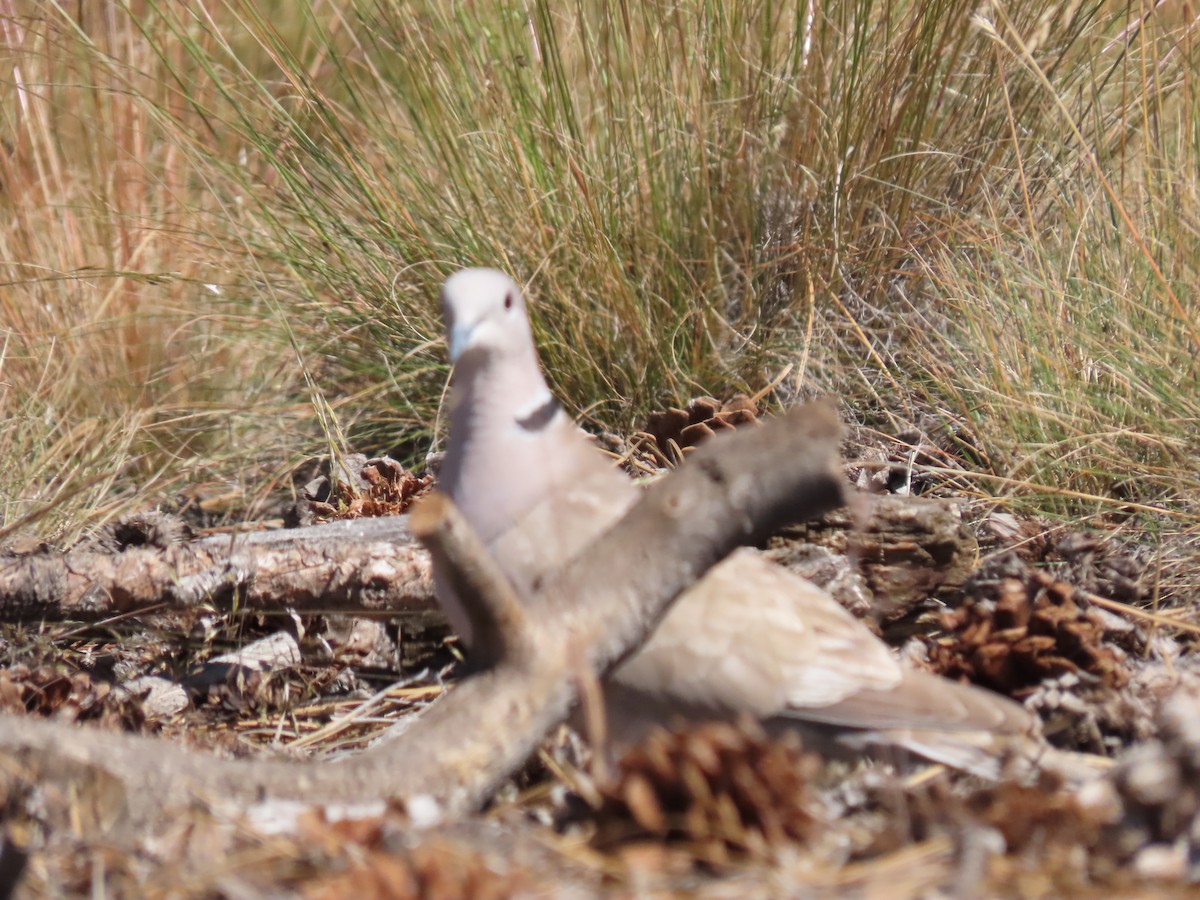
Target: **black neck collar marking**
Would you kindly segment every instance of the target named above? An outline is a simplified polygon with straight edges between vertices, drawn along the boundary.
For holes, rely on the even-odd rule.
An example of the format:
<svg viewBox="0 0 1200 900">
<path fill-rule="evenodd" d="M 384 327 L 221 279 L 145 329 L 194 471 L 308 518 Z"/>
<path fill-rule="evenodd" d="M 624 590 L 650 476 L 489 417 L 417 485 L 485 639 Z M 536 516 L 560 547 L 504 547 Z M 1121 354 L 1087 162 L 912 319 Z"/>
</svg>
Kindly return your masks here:
<svg viewBox="0 0 1200 900">
<path fill-rule="evenodd" d="M 551 422 L 559 410 L 558 403 L 551 397 L 539 405 L 526 415 L 517 418 L 517 423 L 522 429 L 530 432 L 543 430 Z"/>
</svg>

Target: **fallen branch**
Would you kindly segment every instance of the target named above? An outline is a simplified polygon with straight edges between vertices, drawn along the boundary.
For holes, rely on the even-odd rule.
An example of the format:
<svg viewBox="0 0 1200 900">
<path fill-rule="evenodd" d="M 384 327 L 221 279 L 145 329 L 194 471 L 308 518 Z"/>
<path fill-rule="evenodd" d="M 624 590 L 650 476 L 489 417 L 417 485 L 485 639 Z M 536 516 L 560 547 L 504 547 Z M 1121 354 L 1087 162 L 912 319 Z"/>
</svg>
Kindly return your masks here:
<svg viewBox="0 0 1200 900">
<path fill-rule="evenodd" d="M 397 736 L 341 761 L 224 760 L 143 737 L 72 728 L 22 717 L 0 716 L 0 771 L 67 799 L 103 788 L 104 830 L 144 830 L 175 810 L 201 803 L 218 813 L 239 814 L 264 801 L 279 800 L 309 804 L 352 803 L 387 799 L 410 803 L 419 798 L 445 818 L 475 810 L 526 759 L 547 732 L 565 719 L 576 698 L 580 661 L 601 677 L 643 642 L 674 599 L 728 553 L 787 522 L 818 515 L 842 502 L 842 477 L 834 466 L 839 428 L 830 406 L 815 405 L 794 411 L 763 428 L 724 435 L 697 451 L 686 466 L 652 486 L 640 502 L 586 553 L 541 585 L 518 612 L 513 604 L 512 589 L 446 501 L 436 502 L 417 522 L 432 552 L 458 562 L 463 601 L 477 621 L 493 629 L 479 646 L 493 666 L 466 679 Z"/>
<path fill-rule="evenodd" d="M 126 612 L 167 603 L 169 608 L 178 609 L 217 604 L 236 596 L 239 608 L 255 610 L 340 611 L 384 610 L 429 613 L 437 610 L 427 556 L 412 538 L 404 517 L 347 520 L 297 529 L 222 535 L 158 546 L 132 546 L 115 553 L 86 548 L 65 553 L 43 553 L 0 558 L 0 621 L 42 620 L 71 617 L 92 617 Z"/>
</svg>

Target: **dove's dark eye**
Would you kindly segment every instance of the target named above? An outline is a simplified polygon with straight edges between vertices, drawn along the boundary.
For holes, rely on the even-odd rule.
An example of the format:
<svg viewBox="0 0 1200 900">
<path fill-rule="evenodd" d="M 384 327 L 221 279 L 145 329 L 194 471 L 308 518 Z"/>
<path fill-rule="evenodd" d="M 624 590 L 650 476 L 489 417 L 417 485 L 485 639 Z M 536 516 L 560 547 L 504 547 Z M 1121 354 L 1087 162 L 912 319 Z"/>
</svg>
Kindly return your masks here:
<svg viewBox="0 0 1200 900">
<path fill-rule="evenodd" d="M 504 306 L 505 310 L 510 310 L 513 305 L 513 296 L 511 292 L 505 295 L 504 302 Z"/>
</svg>

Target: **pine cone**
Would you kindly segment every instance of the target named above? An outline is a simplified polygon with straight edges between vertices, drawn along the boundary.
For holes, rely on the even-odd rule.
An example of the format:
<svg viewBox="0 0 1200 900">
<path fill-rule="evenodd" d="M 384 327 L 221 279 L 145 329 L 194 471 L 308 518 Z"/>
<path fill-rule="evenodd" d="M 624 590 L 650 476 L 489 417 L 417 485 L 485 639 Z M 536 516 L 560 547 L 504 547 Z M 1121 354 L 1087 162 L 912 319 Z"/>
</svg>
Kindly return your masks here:
<svg viewBox="0 0 1200 900">
<path fill-rule="evenodd" d="M 739 393 L 723 404 L 709 397 L 696 398 L 689 403 L 686 409 L 672 408 L 650 414 L 645 430 L 667 462 L 677 463 L 694 447 L 717 432 L 744 425 L 759 424 L 757 405 L 747 396 Z"/>
<path fill-rule="evenodd" d="M 72 671 L 64 666 L 40 665 L 33 667 L 23 663 L 18 663 L 0 671 L 0 711 L 23 713 L 55 718 L 61 721 L 94 721 L 131 729 L 140 729 L 145 722 L 139 704 L 120 692 L 114 691 L 108 682 L 96 680 L 87 672 Z"/>
<path fill-rule="evenodd" d="M 322 475 L 308 483 L 303 491 L 307 504 L 307 511 L 316 521 L 323 521 L 399 515 L 405 511 L 421 496 L 431 490 L 434 480 L 431 475 L 415 476 L 389 457 L 367 458 L 361 454 L 353 454 L 337 467 L 336 477 Z"/>
<path fill-rule="evenodd" d="M 1004 849 L 980 859 L 979 882 L 958 882 L 958 893 L 967 896 L 1077 896 L 1092 883 L 1088 872 L 1105 826 L 1111 821 L 1111 808 L 1082 801 L 1076 792 L 1065 789 L 1055 777 L 1044 774 L 1038 784 L 1010 782 L 971 786 L 941 778 L 912 783 L 889 779 L 866 784 L 864 808 L 872 814 L 860 818 L 873 833 L 854 855 L 865 867 L 881 857 L 911 852 L 913 846 L 944 836 L 955 842 L 959 859 L 969 856 L 984 834 L 999 834 Z M 1029 884 L 1039 885 L 1030 893 Z"/>
<path fill-rule="evenodd" d="M 1105 640 L 1105 629 L 1076 598 L 1076 592 L 1063 582 L 1044 582 L 1027 569 L 1009 567 L 1001 578 L 978 572 L 963 588 L 970 598 L 957 609 L 944 614 L 942 624 L 949 637 L 930 643 L 928 661 L 936 672 L 954 679 L 965 679 L 1020 698 L 1044 680 L 1065 674 L 1082 672 L 1096 677 L 1109 688 L 1119 688 L 1128 681 L 1123 652 Z"/>
<path fill-rule="evenodd" d="M 768 856 L 772 848 L 807 839 L 818 822 L 806 786 L 821 764 L 819 758 L 801 751 L 798 738 L 792 733 L 778 740 L 769 739 L 755 722 L 735 723 L 711 722 L 680 731 L 657 730 L 621 760 L 615 781 L 602 791 L 604 802 L 598 814 L 597 844 L 604 846 L 649 839 L 688 845 L 696 862 L 719 866 L 727 863 L 734 853 Z"/>
</svg>

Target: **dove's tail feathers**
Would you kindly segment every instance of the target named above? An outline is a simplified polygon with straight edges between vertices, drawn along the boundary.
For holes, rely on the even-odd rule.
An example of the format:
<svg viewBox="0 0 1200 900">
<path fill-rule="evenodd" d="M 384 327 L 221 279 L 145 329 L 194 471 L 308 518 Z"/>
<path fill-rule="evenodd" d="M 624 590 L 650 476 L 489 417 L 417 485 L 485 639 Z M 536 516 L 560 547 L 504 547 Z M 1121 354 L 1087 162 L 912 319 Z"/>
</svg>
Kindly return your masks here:
<svg viewBox="0 0 1200 900">
<path fill-rule="evenodd" d="M 1032 738 L 1010 734 L 998 734 L 986 731 L 892 729 L 857 732 L 841 731 L 836 738 L 837 742 L 850 749 L 861 750 L 870 747 L 902 751 L 932 762 L 991 781 L 996 781 L 1006 776 L 1024 777 L 1034 769 L 1039 743 Z"/>
<path fill-rule="evenodd" d="M 931 730 L 941 732 L 966 732 L 983 731 L 1002 734 L 1027 735 L 1037 733 L 1036 718 L 1017 702 L 985 689 L 952 681 L 928 672 L 904 669 L 902 678 L 894 687 L 880 690 L 862 689 L 831 705 L 787 709 L 783 715 L 840 727 L 885 731 L 893 729 Z"/>
<path fill-rule="evenodd" d="M 789 708 L 779 719 L 837 728 L 837 743 L 850 747 L 884 746 L 902 749 L 923 758 L 994 781 L 1014 766 L 1019 771 L 1028 769 L 1039 746 L 1037 719 L 1022 706 L 996 693 L 917 670 L 905 670 L 902 680 L 892 689 L 859 691 L 828 707 Z"/>
<path fill-rule="evenodd" d="M 898 748 L 931 761 L 990 780 L 1031 770 L 1038 746 L 1038 720 L 1022 706 L 999 694 L 917 670 L 905 670 L 902 680 L 892 689 L 859 691 L 830 706 L 787 710 L 782 718 L 837 728 L 836 742 L 848 748 L 883 747 Z"/>
</svg>

